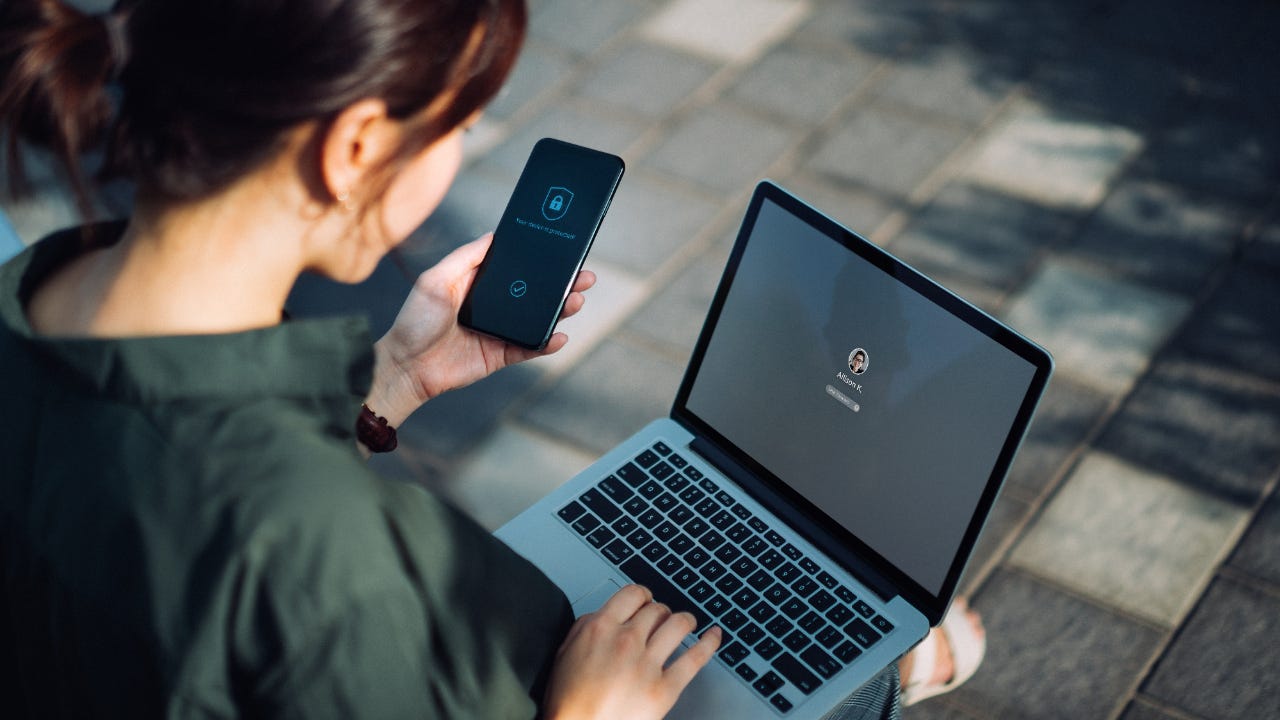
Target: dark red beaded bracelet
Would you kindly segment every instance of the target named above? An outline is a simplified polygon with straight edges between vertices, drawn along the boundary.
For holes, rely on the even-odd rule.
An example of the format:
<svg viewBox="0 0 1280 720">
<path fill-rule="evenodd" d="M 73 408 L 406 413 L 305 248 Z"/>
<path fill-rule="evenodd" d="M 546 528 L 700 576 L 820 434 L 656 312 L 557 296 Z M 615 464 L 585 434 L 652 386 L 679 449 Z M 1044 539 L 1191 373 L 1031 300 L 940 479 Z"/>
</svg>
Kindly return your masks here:
<svg viewBox="0 0 1280 720">
<path fill-rule="evenodd" d="M 362 405 L 362 409 L 356 423 L 356 434 L 359 441 L 372 452 L 377 453 L 389 452 L 395 450 L 398 444 L 396 430 L 388 424 L 386 419 L 376 415 L 367 405 Z"/>
</svg>

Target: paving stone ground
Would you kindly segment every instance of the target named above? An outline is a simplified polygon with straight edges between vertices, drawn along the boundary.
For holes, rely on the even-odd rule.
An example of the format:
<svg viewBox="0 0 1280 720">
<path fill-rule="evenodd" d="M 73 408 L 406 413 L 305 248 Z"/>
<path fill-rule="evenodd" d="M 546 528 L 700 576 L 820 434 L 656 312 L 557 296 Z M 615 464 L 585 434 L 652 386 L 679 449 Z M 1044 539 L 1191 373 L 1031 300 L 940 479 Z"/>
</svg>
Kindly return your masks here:
<svg viewBox="0 0 1280 720">
<path fill-rule="evenodd" d="M 411 279 L 451 248 L 493 227 L 532 142 L 551 134 L 620 153 L 629 170 L 591 259 L 603 279 L 581 316 L 564 325 L 573 339 L 563 356 L 529 363 L 432 403 L 401 427 L 402 450 L 374 463 L 387 476 L 427 484 L 494 528 L 669 406 L 751 188 L 762 177 L 773 178 L 1051 349 L 1059 368 L 962 585 L 985 618 L 991 645 L 985 664 L 965 688 L 908 710 L 907 718 L 1111 718 L 1171 720 L 1280 717 L 1280 228 L 1280 71 L 1273 58 L 1280 8 L 1266 0 L 1214 3 L 1207 0 L 533 0 L 529 44 L 507 88 L 472 136 L 467 165 L 439 212 L 361 286 L 349 289 L 310 279 L 294 293 L 295 314 L 365 311 L 376 329 L 388 326 Z M 28 243 L 68 217 L 67 199 L 50 181 L 35 199 L 4 206 L 19 236 Z"/>
</svg>

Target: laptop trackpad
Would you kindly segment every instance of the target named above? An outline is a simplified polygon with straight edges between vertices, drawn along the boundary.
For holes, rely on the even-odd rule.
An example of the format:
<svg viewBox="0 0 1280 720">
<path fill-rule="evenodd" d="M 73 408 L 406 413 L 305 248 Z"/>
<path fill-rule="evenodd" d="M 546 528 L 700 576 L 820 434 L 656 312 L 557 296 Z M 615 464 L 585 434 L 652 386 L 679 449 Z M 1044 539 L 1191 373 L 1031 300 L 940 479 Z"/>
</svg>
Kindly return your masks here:
<svg viewBox="0 0 1280 720">
<path fill-rule="evenodd" d="M 607 579 L 572 602 L 573 611 L 576 618 L 597 610 L 622 587 L 612 579 Z"/>
</svg>

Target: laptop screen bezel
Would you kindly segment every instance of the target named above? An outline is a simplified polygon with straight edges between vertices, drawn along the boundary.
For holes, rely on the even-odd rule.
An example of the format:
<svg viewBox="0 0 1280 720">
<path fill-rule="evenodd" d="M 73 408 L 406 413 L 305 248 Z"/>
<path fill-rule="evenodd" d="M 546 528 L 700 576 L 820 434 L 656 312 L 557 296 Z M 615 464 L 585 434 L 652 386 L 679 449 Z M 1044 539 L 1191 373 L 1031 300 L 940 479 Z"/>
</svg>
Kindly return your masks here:
<svg viewBox="0 0 1280 720">
<path fill-rule="evenodd" d="M 743 488 L 773 508 L 781 500 L 780 516 L 796 525 L 795 529 L 855 575 L 868 566 L 936 625 L 945 613 L 1014 457 L 1052 373 L 1053 359 L 1045 350 L 856 233 L 843 226 L 767 179 L 756 187 L 672 407 L 671 416 L 742 467 L 750 479 Z M 1010 350 L 1036 369 L 938 593 L 934 593 L 903 572 L 724 437 L 688 407 L 688 401 L 761 208 L 767 199 L 978 331 Z M 799 517 L 809 522 L 795 523 Z"/>
</svg>

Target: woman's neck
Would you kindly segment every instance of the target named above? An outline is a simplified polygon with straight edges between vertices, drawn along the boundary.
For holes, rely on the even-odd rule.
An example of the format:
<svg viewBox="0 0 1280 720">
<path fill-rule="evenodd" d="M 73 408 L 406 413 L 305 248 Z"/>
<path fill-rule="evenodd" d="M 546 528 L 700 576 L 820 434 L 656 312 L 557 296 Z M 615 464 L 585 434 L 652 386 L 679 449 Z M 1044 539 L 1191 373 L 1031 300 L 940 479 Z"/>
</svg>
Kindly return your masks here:
<svg viewBox="0 0 1280 720">
<path fill-rule="evenodd" d="M 271 326 L 279 322 L 284 301 L 304 267 L 303 248 L 307 228 L 297 212 L 280 211 L 291 204 L 281 202 L 280 188 L 258 187 L 246 182 L 207 200 L 188 203 L 141 203 L 118 244 L 81 255 L 51 275 L 32 297 L 27 313 L 36 332 L 49 335 L 111 337 L 225 333 Z"/>
</svg>

